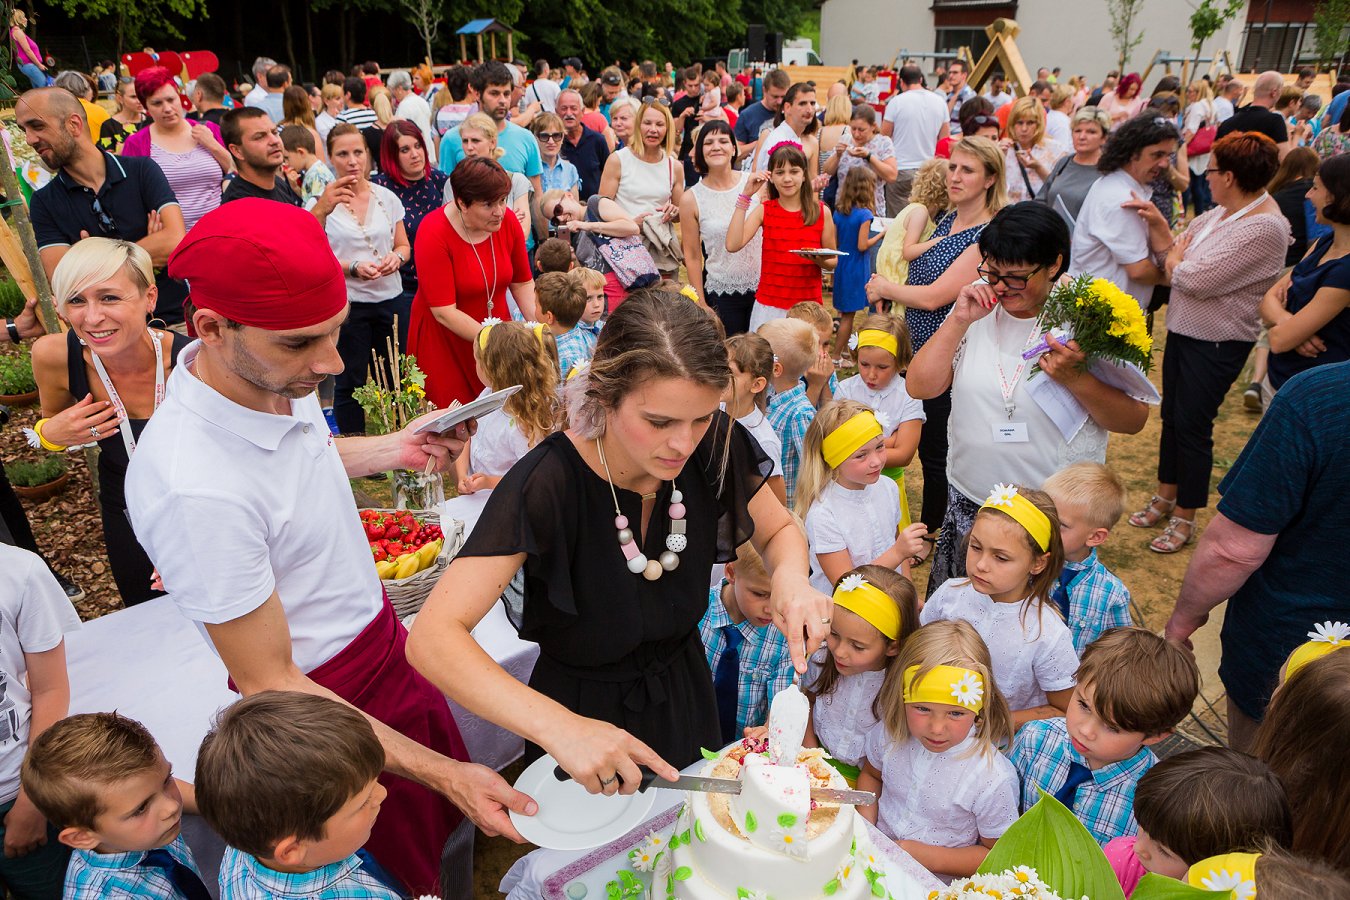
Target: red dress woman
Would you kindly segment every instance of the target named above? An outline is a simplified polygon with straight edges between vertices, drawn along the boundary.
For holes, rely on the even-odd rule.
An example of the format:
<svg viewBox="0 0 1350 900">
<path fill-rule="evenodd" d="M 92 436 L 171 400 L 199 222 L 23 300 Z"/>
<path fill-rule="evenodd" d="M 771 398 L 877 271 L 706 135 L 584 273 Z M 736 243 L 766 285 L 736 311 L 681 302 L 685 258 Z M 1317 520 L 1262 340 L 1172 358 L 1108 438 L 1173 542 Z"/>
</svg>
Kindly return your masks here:
<svg viewBox="0 0 1350 900">
<path fill-rule="evenodd" d="M 509 175 L 493 160 L 475 157 L 462 160 L 449 177 L 455 202 L 426 217 L 418 230 L 414 249 L 418 281 L 409 330 L 408 349 L 427 376 L 426 395 L 437 407 L 446 408 L 455 400 L 466 403 L 477 397 L 485 387 L 477 375 L 472 347 L 484 318 L 509 319 L 508 289 L 527 320 L 536 318 L 534 287 L 522 228 L 505 203 L 511 184 Z"/>
</svg>

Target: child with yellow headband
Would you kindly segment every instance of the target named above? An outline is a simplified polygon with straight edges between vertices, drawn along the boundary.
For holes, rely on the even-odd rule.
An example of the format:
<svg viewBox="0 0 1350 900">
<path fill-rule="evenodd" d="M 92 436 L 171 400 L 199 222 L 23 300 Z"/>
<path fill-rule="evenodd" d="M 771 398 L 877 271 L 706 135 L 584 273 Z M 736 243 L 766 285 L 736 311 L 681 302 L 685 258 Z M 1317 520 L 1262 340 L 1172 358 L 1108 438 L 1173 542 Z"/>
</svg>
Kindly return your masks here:
<svg viewBox="0 0 1350 900">
<path fill-rule="evenodd" d="M 926 528 L 921 522 L 904 528 L 899 488 L 893 480 L 882 477 L 885 452 L 882 426 L 869 408 L 853 400 L 833 401 L 821 409 L 807 431 L 804 439 L 793 509 L 804 519 L 812 565 L 811 583 L 824 594 L 851 568 L 870 563 L 905 572 L 904 565 L 923 551 Z"/>
<path fill-rule="evenodd" d="M 974 517 L 966 554 L 967 577 L 950 579 L 936 589 L 920 614 L 923 623 L 947 619 L 962 619 L 973 625 L 989 647 L 996 677 L 1012 711 L 1016 728 L 1029 720 L 1063 715 L 1068 706 L 1078 662 L 1070 631 L 1049 599 L 1064 560 L 1061 532 L 1053 501 L 1045 493 L 1009 485 L 998 485 Z"/>
<path fill-rule="evenodd" d="M 895 664 L 905 640 L 918 628 L 917 594 L 911 582 L 891 569 L 866 564 L 851 570 L 841 579 L 833 594 L 835 603 L 826 645 L 811 656 L 803 684 L 812 704 L 805 745 L 822 747 L 832 756 L 832 764 L 854 784 L 864 755 L 866 734 L 877 724 L 880 713 L 876 699 L 887 674 Z"/>
<path fill-rule="evenodd" d="M 996 684 L 987 646 L 967 622 L 945 621 L 923 626 L 906 641 L 898 662 L 888 673 L 878 699 L 882 722 L 867 734 L 865 762 L 857 788 L 878 793 L 879 801 L 858 811 L 929 871 L 944 876 L 973 875 L 993 845 L 1018 817 L 1018 775 L 997 747 L 1012 739 L 1011 713 Z"/>
<path fill-rule="evenodd" d="M 886 452 L 884 474 L 897 482 L 901 490 L 904 524 L 908 526 L 910 519 L 904 484 L 904 468 L 913 460 L 926 417 L 922 403 L 909 395 L 903 373 L 913 357 L 911 339 L 903 317 L 889 314 L 877 314 L 864 318 L 852 346 L 855 350 L 857 373 L 841 382 L 835 398 L 857 400 L 871 408 L 883 424 Z"/>
<path fill-rule="evenodd" d="M 1226 892 L 1230 900 L 1343 900 L 1350 895 L 1350 878 L 1321 862 L 1292 855 L 1273 847 L 1268 847 L 1259 852 L 1232 852 L 1205 859 L 1190 868 L 1182 880 L 1193 887 L 1216 892 Z"/>
<path fill-rule="evenodd" d="M 514 464 L 542 439 L 557 429 L 560 415 L 558 364 L 552 336 L 542 327 L 511 321 L 485 324 L 473 345 L 477 376 L 485 384 L 483 395 L 518 384 L 523 388 L 510 397 L 503 408 L 479 418 L 477 430 L 455 462 L 458 493 L 468 494 L 481 490 L 491 490 Z"/>
</svg>

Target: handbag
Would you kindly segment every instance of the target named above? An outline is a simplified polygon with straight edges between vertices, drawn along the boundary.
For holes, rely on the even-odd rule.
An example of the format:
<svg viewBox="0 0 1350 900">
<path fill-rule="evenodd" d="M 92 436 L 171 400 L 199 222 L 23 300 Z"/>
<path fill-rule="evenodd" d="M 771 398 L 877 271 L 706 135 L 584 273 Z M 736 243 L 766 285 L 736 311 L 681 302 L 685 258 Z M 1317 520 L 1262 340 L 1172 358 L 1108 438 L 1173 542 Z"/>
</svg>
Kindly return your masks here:
<svg viewBox="0 0 1350 900">
<path fill-rule="evenodd" d="M 1206 124 L 1197 130 L 1187 145 L 1187 152 L 1189 156 L 1201 155 L 1210 152 L 1217 135 L 1217 125 Z"/>
</svg>

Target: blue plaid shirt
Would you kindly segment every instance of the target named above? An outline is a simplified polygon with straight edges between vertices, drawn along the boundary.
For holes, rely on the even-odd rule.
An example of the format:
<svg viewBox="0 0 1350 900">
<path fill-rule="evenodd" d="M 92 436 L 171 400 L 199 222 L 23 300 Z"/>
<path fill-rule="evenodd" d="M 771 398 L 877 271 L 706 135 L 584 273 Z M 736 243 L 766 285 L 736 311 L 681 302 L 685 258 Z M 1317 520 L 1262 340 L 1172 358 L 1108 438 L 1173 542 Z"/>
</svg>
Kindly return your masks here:
<svg viewBox="0 0 1350 900">
<path fill-rule="evenodd" d="M 782 465 L 788 508 L 792 506 L 803 443 L 806 432 L 814 418 L 816 411 L 807 396 L 805 384 L 799 382 L 795 387 L 769 398 L 767 417 L 780 439 L 782 446 Z"/>
<path fill-rule="evenodd" d="M 790 685 L 794 673 L 784 634 L 772 624 L 758 628 L 747 620 L 734 624 L 745 639 L 739 648 L 739 672 L 737 696 L 737 729 L 766 724 L 769 706 L 776 694 Z M 722 598 L 722 592 L 730 586 L 724 579 L 720 586 L 710 589 L 708 610 L 699 622 L 699 629 L 710 668 L 715 673 L 726 647 L 726 637 L 721 628 L 733 624 Z"/>
<path fill-rule="evenodd" d="M 575 328 L 592 335 L 593 340 L 599 338 L 605 320 L 601 319 L 589 324 L 583 321 L 579 321 Z"/>
<path fill-rule="evenodd" d="M 164 869 L 140 864 L 146 855 L 145 851 L 117 853 L 99 853 L 88 850 L 73 850 L 65 874 L 63 896 L 74 898 L 99 898 L 103 900 L 143 900 L 150 897 L 159 900 L 185 900 L 184 895 L 175 888 Z M 186 842 L 181 834 L 165 848 L 178 862 L 185 864 L 200 876 L 200 871 Z"/>
<path fill-rule="evenodd" d="M 308 900 L 401 900 L 400 894 L 361 869 L 361 860 L 355 855 L 306 873 L 282 873 L 265 867 L 252 856 L 227 845 L 220 869 L 220 900 L 270 900 L 274 898 L 304 898 Z"/>
<path fill-rule="evenodd" d="M 1143 747 L 1128 759 L 1105 766 L 1092 772 L 1092 779 L 1079 786 L 1072 811 L 1101 845 L 1118 837 L 1136 835 L 1138 828 L 1133 812 L 1134 793 L 1138 780 L 1158 761 L 1150 749 Z M 1022 785 L 1022 812 L 1026 811 L 1039 800 L 1038 787 L 1052 795 L 1064 785 L 1072 763 L 1086 765 L 1088 761 L 1071 746 L 1064 717 L 1027 722 L 1017 733 L 1009 756 L 1019 773 Z"/>
<path fill-rule="evenodd" d="M 561 377 L 565 380 L 573 367 L 578 363 L 589 360 L 594 352 L 596 337 L 578 324 L 568 331 L 554 337 L 559 359 Z"/>
<path fill-rule="evenodd" d="M 1081 573 L 1074 576 L 1069 584 L 1070 626 L 1076 652 L 1081 656 L 1086 647 L 1104 632 L 1112 628 L 1132 625 L 1130 610 L 1130 593 L 1121 580 L 1100 561 L 1096 548 L 1081 562 L 1066 562 L 1063 570 Z"/>
</svg>

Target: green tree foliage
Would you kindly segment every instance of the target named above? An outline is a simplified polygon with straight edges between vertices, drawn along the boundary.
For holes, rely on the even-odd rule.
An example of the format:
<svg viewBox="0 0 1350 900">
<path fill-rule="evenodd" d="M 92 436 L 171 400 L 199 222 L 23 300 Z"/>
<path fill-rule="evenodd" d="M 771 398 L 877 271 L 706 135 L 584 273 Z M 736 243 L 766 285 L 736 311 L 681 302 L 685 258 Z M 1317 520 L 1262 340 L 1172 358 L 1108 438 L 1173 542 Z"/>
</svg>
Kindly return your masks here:
<svg viewBox="0 0 1350 900">
<path fill-rule="evenodd" d="M 1111 21 L 1110 32 L 1113 43 L 1118 52 L 1118 67 L 1123 75 L 1132 53 L 1143 40 L 1143 31 L 1135 32 L 1136 20 L 1142 9 L 1144 0 L 1105 0 Z"/>
<path fill-rule="evenodd" d="M 1247 8 L 1247 0 L 1226 0 L 1226 5 L 1221 5 L 1225 0 L 1204 0 L 1195 8 L 1189 20 L 1192 41 L 1191 46 L 1196 61 L 1192 67 L 1191 78 L 1195 77 L 1198 71 L 1198 61 L 1205 42 L 1209 40 L 1229 21 L 1236 17 Z"/>
<path fill-rule="evenodd" d="M 204 18 L 208 15 L 205 0 L 54 0 L 68 15 L 87 20 L 97 20 L 112 28 L 117 37 L 119 55 L 129 46 L 139 47 L 148 28 L 181 39 L 183 35 L 175 21 L 192 17 Z"/>
<path fill-rule="evenodd" d="M 1350 49 L 1350 32 L 1347 32 L 1347 23 L 1350 23 L 1350 0 L 1319 0 L 1314 9 L 1314 45 L 1319 61 L 1324 65 L 1335 65 Z"/>
</svg>

